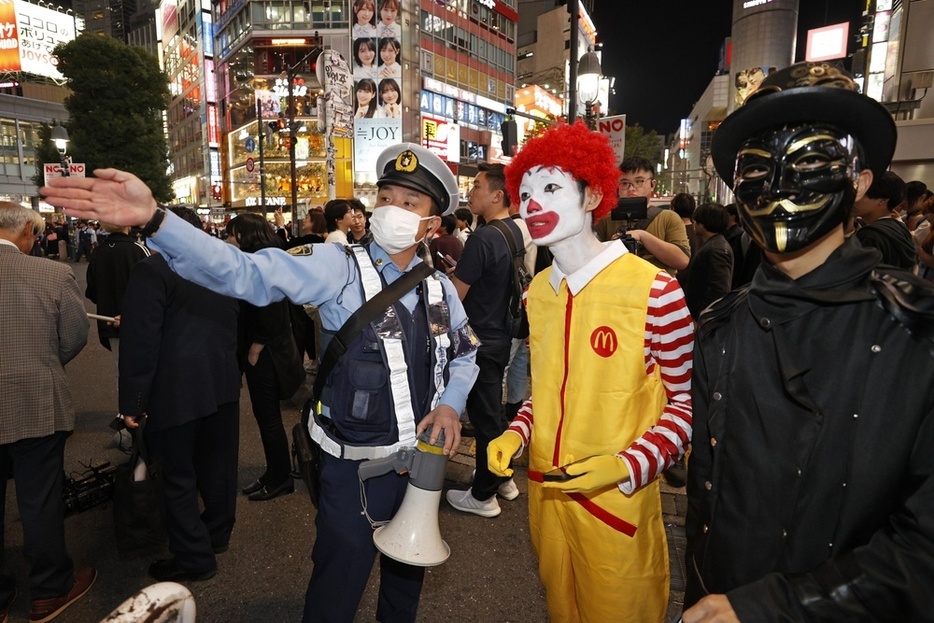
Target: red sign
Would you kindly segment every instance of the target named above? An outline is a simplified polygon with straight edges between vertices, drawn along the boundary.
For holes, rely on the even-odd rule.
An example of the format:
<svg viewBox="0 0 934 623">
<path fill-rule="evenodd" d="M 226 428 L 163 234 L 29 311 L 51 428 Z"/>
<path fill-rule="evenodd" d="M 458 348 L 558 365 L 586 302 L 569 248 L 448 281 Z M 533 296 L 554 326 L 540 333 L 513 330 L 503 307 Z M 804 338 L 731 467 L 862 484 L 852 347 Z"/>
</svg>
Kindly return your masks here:
<svg viewBox="0 0 934 623">
<path fill-rule="evenodd" d="M 246 159 L 246 168 L 247 172 L 251 173 L 253 172 L 255 168 L 255 164 L 254 159 L 251 157 Z"/>
</svg>

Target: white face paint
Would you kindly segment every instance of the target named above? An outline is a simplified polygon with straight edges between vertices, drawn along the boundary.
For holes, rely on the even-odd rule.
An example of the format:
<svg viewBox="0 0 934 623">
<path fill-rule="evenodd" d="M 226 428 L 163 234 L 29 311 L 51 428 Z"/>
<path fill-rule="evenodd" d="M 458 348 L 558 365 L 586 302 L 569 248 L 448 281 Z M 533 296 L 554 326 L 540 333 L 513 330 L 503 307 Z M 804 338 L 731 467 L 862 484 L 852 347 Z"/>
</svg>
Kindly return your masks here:
<svg viewBox="0 0 934 623">
<path fill-rule="evenodd" d="M 590 220 L 583 206 L 580 184 L 573 176 L 558 167 L 537 166 L 524 174 L 519 188 L 520 202 L 519 210 L 536 245 L 545 246 L 557 243 L 580 234 L 585 228 L 590 226 Z"/>
</svg>

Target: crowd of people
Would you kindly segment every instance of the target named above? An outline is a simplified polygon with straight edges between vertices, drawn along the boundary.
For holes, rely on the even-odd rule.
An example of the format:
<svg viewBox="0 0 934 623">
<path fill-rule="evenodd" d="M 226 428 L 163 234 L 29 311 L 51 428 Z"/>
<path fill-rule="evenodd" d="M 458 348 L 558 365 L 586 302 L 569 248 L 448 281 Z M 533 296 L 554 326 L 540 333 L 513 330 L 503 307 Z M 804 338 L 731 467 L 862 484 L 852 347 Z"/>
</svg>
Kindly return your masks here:
<svg viewBox="0 0 934 623">
<path fill-rule="evenodd" d="M 619 199 L 650 198 L 658 190 L 652 162 L 630 157 L 617 166 L 607 140 L 581 124 L 559 125 L 528 141 L 508 165 L 483 164 L 460 208 L 457 181 L 438 156 L 413 143 L 389 147 L 377 158 L 378 195 L 371 214 L 357 200 L 336 199 L 305 215 L 300 236 L 290 237 L 280 211 L 272 224 L 259 215 L 240 215 L 226 225 L 227 243 L 208 235 L 192 210 L 160 207 L 138 177 L 108 168 L 90 178 L 59 178 L 41 191 L 69 216 L 105 222 L 111 238 L 92 252 L 88 294 L 108 317 L 99 333 L 118 361 L 119 411 L 126 426 L 138 428 L 164 466 L 169 558 L 150 565 L 154 579 L 196 582 L 217 574 L 216 557 L 228 548 L 237 497 L 238 398 L 244 373 L 266 460 L 266 471 L 240 491 L 257 503 L 293 492 L 278 401 L 295 390 L 304 354 L 329 363 L 319 400 L 306 405 L 308 436 L 322 451 L 313 561 L 302 620 L 351 621 L 379 556 L 379 621 L 415 621 L 425 569 L 378 553 L 372 541 L 373 521 L 388 521 L 401 506 L 409 477 L 392 472 L 360 482 L 360 462 L 388 457 L 424 433 L 448 455 L 457 449 L 464 424 L 476 435 L 477 469 L 469 489 L 447 491 L 446 502 L 459 511 L 490 519 L 519 494 L 511 462 L 528 452 L 529 529 L 552 621 L 663 621 L 670 581 L 658 476 L 688 480 L 686 622 L 776 620 L 928 620 L 934 573 L 934 464 L 928 449 L 934 441 L 930 390 L 934 317 L 932 192 L 888 171 L 897 134 L 885 107 L 859 93 L 849 75 L 823 63 L 801 63 L 770 74 L 712 137 L 713 164 L 734 190 L 735 204 L 702 203 L 685 194 L 631 222 L 611 215 Z M 46 552 L 32 558 L 33 621 L 48 621 L 89 590 L 97 572 L 72 567 L 61 538 L 61 456 L 74 417 L 66 387 L 27 395 L 0 419 L 0 465 L 13 464 L 27 550 Z M 45 226 L 30 210 L 0 207 L 0 279 L 33 286 L 31 297 L 56 296 L 41 350 L 5 339 L 1 356 L 54 367 L 57 387 L 64 385 L 63 367 L 85 344 L 88 326 L 73 274 L 63 264 L 27 257 Z M 524 295 L 527 323 L 516 323 L 510 309 L 518 261 L 535 277 Z M 33 317 L 4 310 L 19 337 L 35 333 Z M 362 28 L 376 21 L 373 1 L 354 4 Z M 15 593 L 11 577 L 0 578 L 0 613 Z M 340 329 L 353 321 L 364 329 L 346 337 Z M 39 489 L 54 492 L 36 499 L 22 493 Z M 158 356 L 116 358 L 129 350 Z"/>
</svg>

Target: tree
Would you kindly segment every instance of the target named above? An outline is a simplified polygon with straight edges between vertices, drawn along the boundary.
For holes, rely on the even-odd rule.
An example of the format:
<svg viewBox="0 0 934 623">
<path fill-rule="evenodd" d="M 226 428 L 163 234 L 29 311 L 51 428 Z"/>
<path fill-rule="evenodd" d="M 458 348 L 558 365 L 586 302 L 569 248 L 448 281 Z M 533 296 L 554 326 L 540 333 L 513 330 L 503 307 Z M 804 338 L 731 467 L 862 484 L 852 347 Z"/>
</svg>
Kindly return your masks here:
<svg viewBox="0 0 934 623">
<path fill-rule="evenodd" d="M 174 197 L 168 172 L 167 143 L 163 127 L 163 116 L 169 100 L 168 79 L 159 67 L 158 60 L 143 48 L 127 45 L 112 37 L 84 34 L 69 42 L 57 45 L 53 52 L 58 59 L 58 70 L 66 77 L 71 93 L 64 102 L 70 117 L 65 124 L 70 139 L 68 152 L 74 161 L 85 163 L 88 170 L 112 167 L 132 172 L 145 182 L 159 201 L 167 201 Z M 48 131 L 44 127 L 45 137 L 40 149 L 36 183 L 41 182 L 42 163 L 58 161 L 57 156 L 46 160 Z"/>
<path fill-rule="evenodd" d="M 657 134 L 654 130 L 645 131 L 638 123 L 631 125 L 627 125 L 625 129 L 625 143 L 624 154 L 626 158 L 636 156 L 643 157 L 654 163 L 658 161 L 661 149 L 661 141 Z"/>
</svg>

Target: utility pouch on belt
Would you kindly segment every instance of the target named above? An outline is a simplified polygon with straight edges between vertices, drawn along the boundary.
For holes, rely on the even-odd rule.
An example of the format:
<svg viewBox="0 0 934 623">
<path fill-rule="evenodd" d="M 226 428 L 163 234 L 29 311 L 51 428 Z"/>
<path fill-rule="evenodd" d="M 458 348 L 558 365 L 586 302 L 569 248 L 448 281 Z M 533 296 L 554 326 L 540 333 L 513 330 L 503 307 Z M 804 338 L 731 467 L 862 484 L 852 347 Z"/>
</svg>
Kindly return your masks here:
<svg viewBox="0 0 934 623">
<path fill-rule="evenodd" d="M 293 476 L 300 477 L 306 485 L 312 504 L 317 508 L 320 485 L 320 478 L 323 461 L 323 449 L 310 437 L 308 425 L 314 403 L 314 398 L 310 398 L 303 407 L 301 422 L 295 425 L 292 432 L 292 446 Z"/>
</svg>

